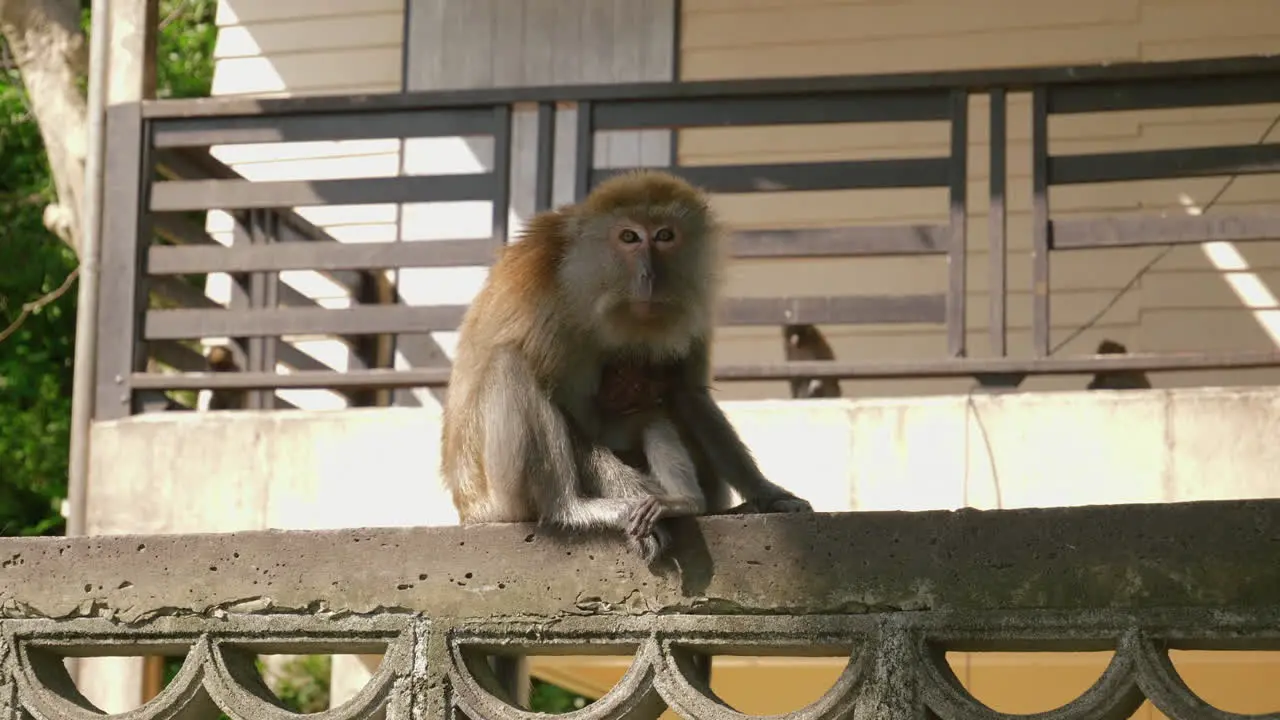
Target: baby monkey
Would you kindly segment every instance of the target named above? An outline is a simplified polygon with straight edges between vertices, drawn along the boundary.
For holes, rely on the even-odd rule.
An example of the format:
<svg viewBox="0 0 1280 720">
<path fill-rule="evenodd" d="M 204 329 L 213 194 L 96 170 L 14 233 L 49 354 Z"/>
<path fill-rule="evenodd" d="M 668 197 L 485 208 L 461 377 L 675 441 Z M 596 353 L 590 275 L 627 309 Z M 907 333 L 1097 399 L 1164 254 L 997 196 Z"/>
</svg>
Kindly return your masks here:
<svg viewBox="0 0 1280 720">
<path fill-rule="evenodd" d="M 442 475 L 462 522 L 539 522 L 575 531 L 606 529 L 622 531 L 635 551 L 649 562 L 665 551 L 671 539 L 659 519 L 728 510 L 731 488 L 746 501 L 736 511 L 811 512 L 810 504 L 766 479 L 710 393 L 710 346 L 724 258 L 719 226 L 704 194 L 675 176 L 657 171 L 638 171 L 610 178 L 577 204 L 538 214 L 503 252 L 463 320 L 443 418 Z"/>
</svg>

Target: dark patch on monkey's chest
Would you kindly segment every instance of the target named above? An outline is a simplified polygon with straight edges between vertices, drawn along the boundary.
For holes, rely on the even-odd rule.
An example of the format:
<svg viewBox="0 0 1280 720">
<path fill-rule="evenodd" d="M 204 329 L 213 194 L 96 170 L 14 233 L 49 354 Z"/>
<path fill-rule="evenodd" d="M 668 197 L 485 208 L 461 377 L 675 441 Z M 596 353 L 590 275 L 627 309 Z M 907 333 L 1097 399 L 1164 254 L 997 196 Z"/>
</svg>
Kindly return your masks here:
<svg viewBox="0 0 1280 720">
<path fill-rule="evenodd" d="M 674 363 L 656 363 L 651 361 L 631 358 L 618 358 L 604 362 L 602 366 L 597 401 L 601 410 L 607 414 L 621 416 L 656 410 L 664 405 L 669 392 L 676 387 L 680 367 Z"/>
</svg>

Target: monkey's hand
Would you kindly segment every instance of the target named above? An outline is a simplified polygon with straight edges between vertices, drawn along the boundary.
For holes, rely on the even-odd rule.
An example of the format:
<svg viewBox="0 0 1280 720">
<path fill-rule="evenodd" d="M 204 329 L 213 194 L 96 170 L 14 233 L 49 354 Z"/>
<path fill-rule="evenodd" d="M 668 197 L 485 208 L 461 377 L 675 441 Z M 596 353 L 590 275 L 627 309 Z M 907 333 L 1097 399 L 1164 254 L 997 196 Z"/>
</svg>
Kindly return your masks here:
<svg viewBox="0 0 1280 720">
<path fill-rule="evenodd" d="M 812 506 L 808 501 L 793 495 L 789 495 L 769 498 L 763 498 L 757 501 L 762 506 L 761 513 L 788 513 L 813 512 Z"/>
<path fill-rule="evenodd" d="M 651 563 L 664 553 L 670 543 L 670 538 L 665 528 L 658 524 L 664 509 L 664 504 L 661 499 L 655 496 L 648 496 L 641 499 L 630 515 L 625 532 L 628 545 L 647 563 Z"/>
<path fill-rule="evenodd" d="M 662 502 L 658 497 L 650 495 L 641 499 L 631 512 L 625 532 L 629 540 L 636 541 L 652 533 L 657 522 L 660 518 L 664 507 Z"/>
</svg>

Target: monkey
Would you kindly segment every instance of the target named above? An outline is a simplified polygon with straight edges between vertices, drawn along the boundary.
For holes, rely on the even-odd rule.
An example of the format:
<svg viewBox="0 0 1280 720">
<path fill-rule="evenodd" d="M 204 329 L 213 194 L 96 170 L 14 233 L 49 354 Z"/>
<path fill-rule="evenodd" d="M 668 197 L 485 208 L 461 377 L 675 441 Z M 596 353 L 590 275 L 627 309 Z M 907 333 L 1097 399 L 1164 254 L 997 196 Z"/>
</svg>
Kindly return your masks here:
<svg viewBox="0 0 1280 720">
<path fill-rule="evenodd" d="M 1095 374 L 1087 386 L 1088 390 L 1149 389 L 1153 387 L 1146 373 L 1139 371 L 1103 371 Z M 1101 355 L 1121 355 L 1129 353 L 1126 346 L 1116 341 L 1104 338 L 1097 347 L 1096 354 Z"/>
<path fill-rule="evenodd" d="M 835 360 L 835 356 L 833 350 L 820 330 L 812 324 L 792 324 L 783 326 L 786 360 L 793 361 Z M 792 397 L 796 399 L 842 397 L 840 382 L 834 378 L 796 378 L 790 380 Z"/>
<path fill-rule="evenodd" d="M 205 357 L 210 372 L 238 372 L 242 370 L 236 361 L 230 348 L 226 346 L 213 346 Z M 231 390 L 212 390 L 208 410 L 244 409 L 247 403 L 247 393 L 243 391 Z"/>
<path fill-rule="evenodd" d="M 498 255 L 487 278 L 462 319 L 443 415 L 440 471 L 462 523 L 531 522 L 570 531 L 621 531 L 631 549 L 650 563 L 669 549 L 670 536 L 659 519 L 719 512 L 812 512 L 811 504 L 768 480 L 710 393 L 710 350 L 725 254 L 720 224 L 703 192 L 672 174 L 638 169 L 604 180 L 581 201 L 537 214 Z M 745 502 L 729 509 L 730 490 L 736 490 Z"/>
</svg>

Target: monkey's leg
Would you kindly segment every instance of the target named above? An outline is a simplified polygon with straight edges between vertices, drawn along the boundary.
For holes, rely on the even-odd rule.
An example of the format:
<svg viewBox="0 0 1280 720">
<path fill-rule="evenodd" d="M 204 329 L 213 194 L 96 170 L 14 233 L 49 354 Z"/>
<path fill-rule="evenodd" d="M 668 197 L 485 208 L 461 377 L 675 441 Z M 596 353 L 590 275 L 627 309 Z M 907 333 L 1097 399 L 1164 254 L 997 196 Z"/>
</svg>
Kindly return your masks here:
<svg viewBox="0 0 1280 720">
<path fill-rule="evenodd" d="M 676 426 L 664 416 L 649 423 L 643 431 L 643 443 L 645 456 L 649 464 L 651 476 L 659 487 L 659 492 L 646 498 L 646 503 L 632 516 L 628 534 L 642 536 L 650 533 L 660 518 L 703 514 L 708 505 L 699 485 L 694 461 L 683 443 Z"/>
<path fill-rule="evenodd" d="M 501 350 L 493 358 L 487 385 L 480 400 L 484 419 L 483 456 L 486 474 L 490 481 L 495 506 L 516 506 L 532 501 L 540 521 L 570 529 L 610 529 L 626 530 L 630 516 L 642 502 L 641 498 L 585 497 L 580 491 L 578 465 L 573 441 L 564 415 L 545 395 L 524 359 L 515 350 Z"/>
<path fill-rule="evenodd" d="M 584 448 L 581 468 L 583 485 L 588 492 L 602 497 L 633 498 L 641 504 L 632 512 L 631 518 L 656 495 L 662 492 L 661 487 L 650 475 L 622 461 L 613 450 L 603 446 L 592 444 Z M 632 522 L 624 531 L 628 546 L 646 562 L 651 562 L 664 553 L 671 543 L 671 535 L 660 523 L 647 528 L 637 528 Z"/>
<path fill-rule="evenodd" d="M 716 476 L 731 486 L 746 502 L 734 509 L 753 507 L 759 512 L 812 512 L 812 505 L 768 480 L 760 470 L 750 452 L 722 411 L 704 388 L 687 388 L 675 394 L 672 409 L 698 446 Z"/>
</svg>

